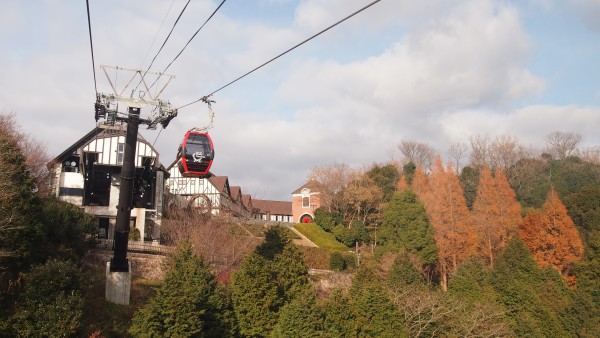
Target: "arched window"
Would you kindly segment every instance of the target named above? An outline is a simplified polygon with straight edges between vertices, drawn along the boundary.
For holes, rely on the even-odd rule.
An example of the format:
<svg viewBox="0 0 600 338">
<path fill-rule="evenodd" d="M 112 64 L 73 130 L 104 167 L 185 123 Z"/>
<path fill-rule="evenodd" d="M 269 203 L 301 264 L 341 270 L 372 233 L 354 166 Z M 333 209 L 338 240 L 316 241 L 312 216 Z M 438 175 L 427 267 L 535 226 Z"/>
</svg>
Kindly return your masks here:
<svg viewBox="0 0 600 338">
<path fill-rule="evenodd" d="M 310 190 L 306 188 L 301 191 L 302 195 L 302 207 L 305 208 L 309 208 L 310 206 Z"/>
</svg>

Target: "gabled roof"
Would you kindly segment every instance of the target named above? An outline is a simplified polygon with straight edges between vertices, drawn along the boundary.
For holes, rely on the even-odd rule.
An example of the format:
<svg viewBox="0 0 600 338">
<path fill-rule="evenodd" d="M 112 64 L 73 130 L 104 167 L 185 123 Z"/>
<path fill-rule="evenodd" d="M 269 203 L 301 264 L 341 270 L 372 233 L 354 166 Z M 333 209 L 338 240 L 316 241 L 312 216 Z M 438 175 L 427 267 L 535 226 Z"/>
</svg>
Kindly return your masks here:
<svg viewBox="0 0 600 338">
<path fill-rule="evenodd" d="M 94 128 L 80 139 L 70 146 L 51 161 L 50 163 L 56 162 L 61 163 L 78 150 L 95 139 L 105 138 L 117 136 L 126 135 L 126 127 L 120 125 L 116 126 L 100 125 Z M 152 149 L 158 154 L 158 153 L 150 143 L 138 132 L 137 140 L 144 143 L 149 144 Z M 162 170 L 166 171 L 160 162 L 155 164 L 160 166 Z"/>
<path fill-rule="evenodd" d="M 318 193 L 324 190 L 324 185 L 319 182 L 315 180 L 310 180 L 304 184 L 291 193 L 294 194 L 300 194 L 302 190 L 306 188 L 310 190 L 313 193 Z"/>
<path fill-rule="evenodd" d="M 225 194 L 229 196 L 231 196 L 231 194 L 229 186 L 228 177 L 226 176 L 210 176 L 208 179 L 218 191 Z"/>
<path fill-rule="evenodd" d="M 232 200 L 236 201 L 240 200 L 242 195 L 240 186 L 230 186 L 231 196 Z"/>
<path fill-rule="evenodd" d="M 261 200 L 253 199 L 252 202 L 253 209 L 258 210 L 261 214 L 282 215 L 287 215 L 292 216 L 292 202 L 278 201 L 265 200 Z"/>
<path fill-rule="evenodd" d="M 251 195 L 247 194 L 243 194 L 242 197 L 242 203 L 245 208 L 249 210 L 251 210 L 251 209 L 253 205 Z"/>
</svg>

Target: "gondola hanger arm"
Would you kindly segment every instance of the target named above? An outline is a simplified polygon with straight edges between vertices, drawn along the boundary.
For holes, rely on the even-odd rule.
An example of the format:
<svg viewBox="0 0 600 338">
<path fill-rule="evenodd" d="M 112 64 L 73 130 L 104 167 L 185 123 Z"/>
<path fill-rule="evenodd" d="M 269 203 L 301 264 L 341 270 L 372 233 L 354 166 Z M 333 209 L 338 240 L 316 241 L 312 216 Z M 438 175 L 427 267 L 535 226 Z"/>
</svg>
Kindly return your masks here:
<svg viewBox="0 0 600 338">
<path fill-rule="evenodd" d="M 211 128 L 213 127 L 214 117 L 214 112 L 212 108 L 212 103 L 215 103 L 215 101 L 209 98 L 213 95 L 209 95 L 201 98 L 201 101 L 205 102 L 207 104 L 208 108 L 209 117 L 209 121 L 207 125 L 199 127 L 194 127 L 189 130 L 191 131 L 206 131 Z"/>
</svg>

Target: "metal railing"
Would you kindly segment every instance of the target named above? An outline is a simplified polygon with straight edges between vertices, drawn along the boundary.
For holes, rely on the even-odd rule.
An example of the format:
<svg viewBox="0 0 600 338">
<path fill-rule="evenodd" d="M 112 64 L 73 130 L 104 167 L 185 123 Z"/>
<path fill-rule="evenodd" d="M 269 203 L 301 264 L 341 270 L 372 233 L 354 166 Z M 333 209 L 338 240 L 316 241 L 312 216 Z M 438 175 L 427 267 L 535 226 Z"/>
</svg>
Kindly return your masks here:
<svg viewBox="0 0 600 338">
<path fill-rule="evenodd" d="M 166 255 L 174 251 L 173 247 L 161 245 L 157 243 L 149 243 L 133 241 L 129 241 L 128 246 L 128 252 L 138 252 L 142 253 L 155 254 Z M 114 250 L 114 240 L 110 239 L 97 239 L 97 243 L 96 248 L 101 249 L 110 250 Z"/>
</svg>

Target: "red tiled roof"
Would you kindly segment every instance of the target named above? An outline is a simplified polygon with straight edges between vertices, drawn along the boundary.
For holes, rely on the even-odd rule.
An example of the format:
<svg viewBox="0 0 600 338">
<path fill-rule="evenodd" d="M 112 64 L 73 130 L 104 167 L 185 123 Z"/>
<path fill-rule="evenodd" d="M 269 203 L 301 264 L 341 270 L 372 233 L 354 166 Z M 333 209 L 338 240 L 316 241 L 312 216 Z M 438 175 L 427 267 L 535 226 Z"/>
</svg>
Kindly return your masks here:
<svg viewBox="0 0 600 338">
<path fill-rule="evenodd" d="M 310 190 L 310 191 L 314 193 L 319 192 L 323 190 L 323 185 L 319 182 L 315 180 L 310 180 L 303 185 L 291 193 L 294 194 L 300 194 L 302 190 L 306 188 Z"/>
<path fill-rule="evenodd" d="M 243 206 L 247 208 L 248 209 L 250 209 L 252 206 L 253 205 L 251 195 L 247 194 L 243 194 L 245 195 L 242 195 L 242 200 Z"/>
<path fill-rule="evenodd" d="M 279 215 L 287 215 L 292 216 L 292 202 L 278 201 L 265 200 L 261 200 L 253 199 L 252 204 L 253 208 L 264 214 Z"/>
<path fill-rule="evenodd" d="M 241 187 L 239 186 L 230 186 L 231 196 L 232 200 L 236 201 L 239 200 L 242 194 L 241 193 Z"/>
<path fill-rule="evenodd" d="M 210 176 L 208 179 L 216 188 L 219 192 L 223 193 L 227 193 L 226 189 L 225 189 L 228 184 L 228 177 L 226 176 Z"/>
</svg>

